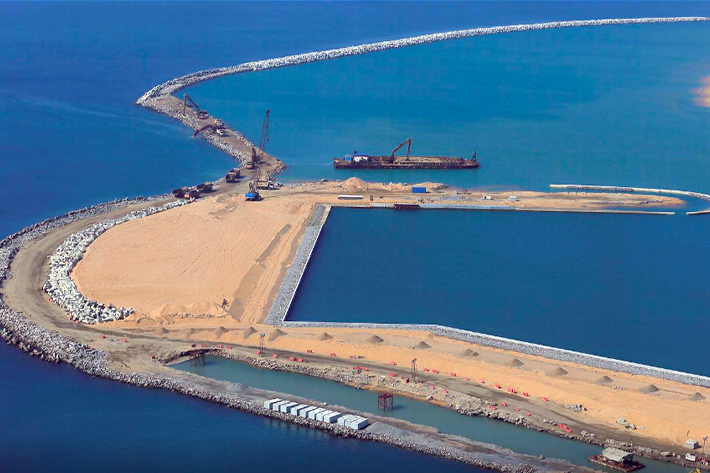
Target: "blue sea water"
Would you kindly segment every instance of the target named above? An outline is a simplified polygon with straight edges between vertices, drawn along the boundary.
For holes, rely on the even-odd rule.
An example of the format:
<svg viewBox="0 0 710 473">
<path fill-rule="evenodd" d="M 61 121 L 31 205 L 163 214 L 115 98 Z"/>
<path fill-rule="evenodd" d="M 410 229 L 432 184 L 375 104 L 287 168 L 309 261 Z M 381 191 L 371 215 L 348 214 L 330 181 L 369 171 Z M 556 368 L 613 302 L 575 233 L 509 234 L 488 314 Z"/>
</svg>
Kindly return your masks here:
<svg viewBox="0 0 710 473">
<path fill-rule="evenodd" d="M 411 212 L 333 208 L 321 234 L 288 316 L 289 320 L 356 322 L 437 323 L 490 334 L 710 376 L 706 358 L 689 354 L 688 346 L 705 346 L 710 327 L 710 296 L 705 288 L 710 251 L 705 244 L 707 221 L 687 216 L 665 217 L 660 216 L 505 212 L 429 211 Z"/>
<path fill-rule="evenodd" d="M 0 204 L 0 235 L 8 234 L 36 221 L 75 208 L 118 197 L 165 192 L 178 185 L 216 178 L 234 163 L 175 122 L 134 106 L 133 101 L 150 87 L 165 80 L 200 69 L 320 49 L 467 27 L 581 18 L 709 14 L 706 2 L 549 2 L 425 3 L 351 2 L 214 2 L 0 2 L 0 185 L 4 191 Z M 441 469 L 456 470 L 461 467 L 374 444 L 335 439 L 312 431 L 253 417 L 162 391 L 148 391 L 83 376 L 66 367 L 43 363 L 5 345 L 0 346 L 0 454 L 2 471 L 169 471 L 226 470 L 240 467 L 299 471 L 329 467 L 343 456 L 358 462 L 337 462 L 338 469 L 347 471 L 350 465 L 379 471 L 405 465 L 409 471 Z M 295 140 L 283 155 L 293 165 L 292 180 L 330 172 L 324 161 L 368 140 L 373 151 L 398 140 L 401 130 L 377 131 L 377 123 L 368 125 L 377 139 L 361 134 L 317 156 L 306 147 L 296 152 Z M 288 121 L 283 118 L 288 101 L 274 108 L 273 146 L 286 151 Z M 678 66 L 686 73 L 673 79 L 690 87 L 704 72 L 679 51 Z M 265 103 L 259 102 L 246 122 L 228 121 L 252 137 L 257 135 Z M 679 85 L 677 100 L 662 110 L 678 109 L 692 120 L 700 111 L 687 107 L 687 93 Z M 482 159 L 492 148 L 479 136 L 466 141 L 466 150 L 477 148 Z M 679 148 L 706 146 L 704 140 L 684 142 L 680 133 Z M 426 136 L 415 135 L 416 150 L 425 151 Z M 282 455 L 269 455 L 271 445 L 278 445 Z M 677 114 L 668 120 L 668 127 L 675 131 Z M 535 64 L 526 66 L 533 72 L 543 70 Z M 528 122 L 533 125 L 541 116 L 531 115 Z M 697 29 L 690 28 L 682 34 L 697 35 Z M 578 98 L 589 98 L 588 90 L 582 90 Z M 433 71 L 437 71 L 437 58 L 431 58 Z M 494 168 L 489 160 L 481 170 Z M 505 67 L 515 73 L 515 62 Z M 501 49 L 501 58 L 513 54 Z M 205 108 L 217 112 L 213 102 Z M 648 108 L 651 115 L 663 112 Z M 447 86 L 439 81 L 436 90 Z"/>
<path fill-rule="evenodd" d="M 0 472 L 143 472 L 250 471 L 325 471 L 338 462 L 338 471 L 357 472 L 365 468 L 377 472 L 395 471 L 399 465 L 407 463 L 407 470 L 424 473 L 436 469 L 459 472 L 483 471 L 460 464 L 413 453 L 376 443 L 337 438 L 318 431 L 239 412 L 232 409 L 161 390 L 142 389 L 104 380 L 91 378 L 65 365 L 54 365 L 32 358 L 13 347 L 2 344 L 0 348 L 0 422 Z"/>
<path fill-rule="evenodd" d="M 591 183 L 706 190 L 710 181 L 710 136 L 707 132 L 710 110 L 696 105 L 693 91 L 710 72 L 710 23 L 685 24 L 629 25 L 524 32 L 462 39 L 228 77 L 196 85 L 188 91 L 208 108 L 258 142 L 261 118 L 267 108 L 271 110 L 269 150 L 290 165 L 283 180 L 360 177 L 385 182 L 438 182 L 465 187 L 486 187 L 546 190 L 551 183 Z M 331 158 L 354 152 L 385 155 L 407 137 L 413 137 L 413 152 L 422 155 L 450 155 L 468 158 L 475 149 L 482 166 L 478 170 L 367 171 L 333 170 Z"/>
<path fill-rule="evenodd" d="M 218 115 L 257 140 L 261 113 L 271 109 L 270 150 L 289 164 L 284 180 L 359 177 L 387 182 L 440 182 L 461 187 L 547 190 L 551 183 L 611 184 L 710 191 L 710 109 L 696 105 L 694 91 L 710 73 L 709 23 L 611 26 L 516 33 L 463 39 L 222 78 L 191 87 L 190 93 Z M 292 320 L 435 323 L 702 374 L 710 374 L 705 360 L 687 356 L 687 346 L 702 346 L 709 330 L 710 299 L 703 288 L 710 255 L 703 247 L 710 225 L 707 219 L 542 214 L 376 213 L 336 210 L 328 224 L 288 317 Z M 384 154 L 406 137 L 413 136 L 415 153 L 467 156 L 474 147 L 482 164 L 477 171 L 335 171 L 330 164 L 331 157 L 354 151 Z"/>
<path fill-rule="evenodd" d="M 587 458 L 599 453 L 599 447 L 558 437 L 484 417 L 474 417 L 464 416 L 448 409 L 425 402 L 397 396 L 393 402 L 394 409 L 387 412 L 378 411 L 378 415 L 394 417 L 418 424 L 431 426 L 446 434 L 457 435 L 477 441 L 499 445 L 521 453 L 565 459 L 575 464 L 613 473 L 613 470 L 593 465 Z M 358 389 L 335 382 L 293 373 L 268 370 L 221 358 L 208 356 L 204 365 L 194 366 L 189 361 L 178 364 L 174 368 L 207 377 L 241 384 L 271 391 L 283 392 L 364 412 L 372 412 L 376 401 L 376 394 L 368 390 Z M 684 467 L 657 461 L 644 460 L 646 471 L 652 473 L 685 473 Z M 508 404 L 514 405 L 515 401 L 511 399 Z"/>
</svg>

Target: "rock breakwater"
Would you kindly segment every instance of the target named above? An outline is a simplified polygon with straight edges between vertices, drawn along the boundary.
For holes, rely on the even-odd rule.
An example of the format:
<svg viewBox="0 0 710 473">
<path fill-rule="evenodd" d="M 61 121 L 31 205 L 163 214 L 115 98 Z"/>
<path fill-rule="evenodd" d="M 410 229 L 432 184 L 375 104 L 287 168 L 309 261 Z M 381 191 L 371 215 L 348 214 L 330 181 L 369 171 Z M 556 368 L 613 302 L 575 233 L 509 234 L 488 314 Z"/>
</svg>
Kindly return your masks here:
<svg viewBox="0 0 710 473">
<path fill-rule="evenodd" d="M 293 55 L 258 61 L 248 62 L 238 65 L 200 71 L 169 80 L 150 89 L 137 100 L 136 104 L 157 110 L 158 103 L 154 100 L 163 96 L 170 95 L 182 89 L 200 82 L 235 74 L 259 71 L 356 55 L 429 43 L 480 36 L 518 32 L 566 28 L 573 28 L 616 25 L 666 23 L 693 22 L 701 22 L 710 21 L 710 17 L 663 17 L 655 18 L 598 19 L 590 20 L 561 21 L 540 23 L 477 28 L 422 35 L 407 38 L 370 43 L 340 48 Z"/>
<path fill-rule="evenodd" d="M 163 205 L 137 210 L 121 217 L 105 220 L 90 227 L 69 236 L 55 251 L 49 258 L 49 271 L 43 289 L 69 316 L 71 320 L 89 324 L 94 324 L 119 320 L 131 315 L 134 311 L 133 307 L 126 308 L 109 305 L 90 300 L 80 293 L 70 275 L 77 263 L 82 259 L 87 248 L 95 239 L 114 226 L 133 220 L 156 214 L 191 202 L 193 200 L 176 200 Z"/>
</svg>

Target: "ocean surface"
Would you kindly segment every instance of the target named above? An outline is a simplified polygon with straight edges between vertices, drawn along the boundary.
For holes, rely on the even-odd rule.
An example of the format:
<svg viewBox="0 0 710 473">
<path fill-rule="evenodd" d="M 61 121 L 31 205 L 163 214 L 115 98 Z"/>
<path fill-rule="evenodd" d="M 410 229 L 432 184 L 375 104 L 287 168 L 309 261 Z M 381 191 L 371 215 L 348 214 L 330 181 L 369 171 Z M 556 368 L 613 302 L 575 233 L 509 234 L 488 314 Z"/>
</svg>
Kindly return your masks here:
<svg viewBox="0 0 710 473">
<path fill-rule="evenodd" d="M 38 220 L 108 199 L 166 192 L 177 186 L 217 178 L 234 163 L 175 122 L 134 106 L 133 101 L 156 83 L 197 70 L 301 52 L 461 28 L 554 20 L 640 16 L 709 15 L 710 5 L 700 2 L 549 2 L 428 3 L 344 2 L 213 2 L 0 2 L 0 185 L 5 191 L 0 202 L 0 235 L 6 235 Z M 460 466 L 369 443 L 335 439 L 312 431 L 243 414 L 167 392 L 145 390 L 87 377 L 66 367 L 40 362 L 5 344 L 0 347 L 0 454 L 2 471 L 186 471 L 248 469 L 303 471 L 324 468 L 390 470 L 406 465 L 407 471 L 458 470 Z M 539 105 L 544 102 L 525 88 L 532 83 L 557 106 L 525 114 L 525 123 L 548 133 L 548 120 L 557 117 L 561 133 L 570 130 L 559 111 L 581 104 L 606 110 L 612 124 L 621 122 L 615 108 L 604 109 L 605 90 L 623 86 L 627 72 L 633 83 L 645 83 L 623 64 L 608 85 L 598 85 L 599 76 L 583 66 L 601 45 L 591 40 L 595 33 L 579 32 L 588 44 L 565 54 L 570 68 L 596 85 L 570 91 L 556 77 L 561 67 L 518 61 L 527 46 L 544 40 L 530 34 L 512 42 L 519 51 L 493 48 L 486 68 L 509 57 L 504 69 L 520 80 L 521 68 L 529 70 L 529 82 L 510 81 L 484 90 L 481 106 L 470 111 L 478 115 L 490 101 L 483 98 L 510 90 L 511 106 L 495 102 L 502 120 L 509 120 L 514 134 L 505 134 L 500 141 L 513 143 L 495 150 L 484 133 L 451 139 L 447 149 L 436 136 L 469 129 L 470 115 L 457 111 L 444 117 L 451 130 L 432 129 L 428 136 L 415 127 L 400 128 L 398 116 L 417 116 L 421 124 L 429 120 L 426 108 L 442 117 L 434 102 L 445 97 L 451 57 L 431 53 L 436 47 L 457 50 L 459 43 L 422 49 L 423 79 L 431 81 L 432 101 L 411 99 L 420 89 L 411 81 L 388 112 L 351 108 L 363 102 L 343 102 L 338 106 L 352 118 L 372 116 L 380 120 L 364 125 L 366 131 L 346 137 L 321 134 L 315 146 L 295 139 L 289 128 L 304 133 L 319 129 L 334 116 L 313 117 L 312 112 L 328 110 L 322 101 L 311 106 L 296 92 L 292 103 L 265 104 L 268 95 L 249 96 L 256 102 L 244 123 L 229 117 L 228 122 L 252 137 L 257 136 L 265 106 L 273 108 L 273 151 L 294 165 L 285 178 L 329 177 L 329 159 L 357 148 L 370 152 L 386 151 L 411 133 L 418 152 L 478 152 L 484 166 L 469 184 L 545 186 L 550 179 L 512 166 L 526 155 L 549 157 L 531 147 L 525 127 L 515 126 L 516 103 Z M 661 107 L 644 107 L 657 135 L 668 133 L 677 138 L 677 149 L 668 155 L 665 184 L 686 183 L 695 190 L 706 169 L 693 169 L 688 149 L 703 151 L 708 142 L 677 128 L 689 126 L 706 112 L 689 106 L 689 91 L 706 72 L 707 56 L 695 43 L 679 46 L 681 39 L 705 40 L 699 27 L 677 28 L 678 40 L 669 37 L 662 83 L 672 79 L 675 98 Z M 622 160 L 629 160 L 628 142 L 619 148 L 616 138 L 626 138 L 627 127 L 569 164 L 570 170 L 593 161 L 606 148 L 623 149 Z M 348 74 L 322 77 L 322 83 L 309 86 L 294 68 L 294 83 L 319 90 L 323 96 L 344 91 L 336 85 L 348 81 Z M 647 172 L 649 178 L 627 179 L 634 184 L 660 181 L 656 168 L 635 169 L 637 158 L 618 168 L 619 181 Z M 613 58 L 633 48 L 658 54 L 658 48 L 641 37 L 606 51 Z M 571 96 L 563 100 L 543 89 L 544 77 Z M 306 126 L 293 120 L 293 105 L 300 105 Z M 665 128 L 658 132 L 657 118 L 669 112 Z M 502 165 L 509 171 L 485 182 L 486 172 L 499 173 Z M 643 94 L 641 102 L 656 104 L 653 94 Z M 382 130 L 384 116 L 398 127 Z M 657 28 L 648 29 L 650 42 L 657 41 Z M 497 68 L 488 77 L 492 84 L 501 77 Z M 478 47 L 462 41 L 474 58 Z M 399 64 L 394 72 L 411 70 L 409 64 Z M 271 445 L 278 445 L 280 455 L 269 455 Z M 668 100 L 667 87 L 663 84 L 660 96 Z M 332 130 L 343 131 L 342 117 Z M 639 62 L 645 72 L 652 59 Z M 203 106 L 216 114 L 216 103 Z M 559 155 L 580 150 L 560 148 Z M 480 68 L 471 80 L 488 73 Z M 672 164 L 677 153 L 682 157 L 679 165 Z M 699 55 L 691 59 L 685 47 Z"/>
<path fill-rule="evenodd" d="M 439 210 L 406 211 L 333 208 L 320 236 L 288 316 L 289 320 L 357 322 L 436 323 L 505 337 L 710 376 L 705 357 L 688 352 L 688 346 L 704 346 L 710 327 L 710 295 L 705 287 L 710 250 L 706 244 L 708 221 L 701 217 L 594 214 L 576 214 Z"/>
<path fill-rule="evenodd" d="M 696 105 L 694 91 L 710 73 L 710 23 L 609 26 L 524 32 L 462 39 L 222 78 L 190 87 L 192 97 L 257 142 L 264 110 L 271 109 L 269 150 L 290 165 L 282 180 L 359 177 L 387 182 L 442 182 L 458 187 L 548 190 L 551 183 L 603 184 L 710 191 L 710 109 Z M 289 316 L 291 320 L 415 323 L 436 323 L 710 376 L 710 368 L 701 357 L 687 356 L 687 346 L 703 346 L 709 327 L 710 297 L 703 288 L 710 255 L 703 243 L 710 229 L 710 219 L 578 215 L 436 212 L 401 214 L 337 210 L 330 218 Z M 335 171 L 330 159 L 351 152 L 385 154 L 406 137 L 414 137 L 414 153 L 468 156 L 476 148 L 481 169 L 461 171 Z"/>
<path fill-rule="evenodd" d="M 408 471 L 423 473 L 432 471 L 483 472 L 464 465 L 371 442 L 337 438 L 315 430 L 240 412 L 221 406 L 161 390 L 147 390 L 87 376 L 65 365 L 54 365 L 28 356 L 16 348 L 2 344 L 0 348 L 0 421 L 0 472 L 145 472 L 262 471 L 328 471 L 337 461 L 338 471 L 355 472 L 366 470 L 377 472 L 395 471 L 406 462 Z"/>
</svg>

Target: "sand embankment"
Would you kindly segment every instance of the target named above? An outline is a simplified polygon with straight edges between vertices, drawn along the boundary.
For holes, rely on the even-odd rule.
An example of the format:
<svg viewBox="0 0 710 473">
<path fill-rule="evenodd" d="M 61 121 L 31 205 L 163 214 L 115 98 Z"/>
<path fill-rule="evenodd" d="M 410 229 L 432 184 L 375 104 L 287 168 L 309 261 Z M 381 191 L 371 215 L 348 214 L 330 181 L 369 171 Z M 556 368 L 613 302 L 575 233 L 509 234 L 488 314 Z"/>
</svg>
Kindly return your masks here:
<svg viewBox="0 0 710 473">
<path fill-rule="evenodd" d="M 671 197 L 615 193 L 572 193 L 452 191 L 437 183 L 422 183 L 431 191 L 423 195 L 412 195 L 408 185 L 371 183 L 352 178 L 345 181 L 303 184 L 274 191 L 264 191 L 265 200 L 257 203 L 245 202 L 241 194 L 226 194 L 203 198 L 190 205 L 115 226 L 92 242 L 70 275 L 81 293 L 89 299 L 120 307 L 132 307 L 136 312 L 130 316 L 132 321 L 168 323 L 185 318 L 219 318 L 254 323 L 264 320 L 294 257 L 306 224 L 315 205 L 354 205 L 389 204 L 397 202 L 436 203 L 452 206 L 484 203 L 492 208 L 581 210 L 602 210 L 608 207 L 666 207 L 682 204 L 681 200 Z M 359 201 L 343 201 L 338 199 L 339 194 L 361 194 L 364 198 Z M 507 199 L 512 195 L 517 195 L 514 203 Z"/>
<path fill-rule="evenodd" d="M 257 204 L 245 203 L 241 195 L 225 195 L 215 198 L 204 199 L 176 210 L 121 224 L 116 232 L 106 232 L 90 245 L 83 259 L 76 266 L 72 274 L 79 290 L 90 299 L 110 302 L 117 306 L 134 307 L 136 314 L 131 318 L 141 320 L 147 317 L 165 323 L 184 317 L 213 317 L 252 322 L 263 317 L 271 301 L 271 291 L 289 261 L 304 222 L 311 211 L 312 204 L 299 200 L 271 199 Z"/>
</svg>

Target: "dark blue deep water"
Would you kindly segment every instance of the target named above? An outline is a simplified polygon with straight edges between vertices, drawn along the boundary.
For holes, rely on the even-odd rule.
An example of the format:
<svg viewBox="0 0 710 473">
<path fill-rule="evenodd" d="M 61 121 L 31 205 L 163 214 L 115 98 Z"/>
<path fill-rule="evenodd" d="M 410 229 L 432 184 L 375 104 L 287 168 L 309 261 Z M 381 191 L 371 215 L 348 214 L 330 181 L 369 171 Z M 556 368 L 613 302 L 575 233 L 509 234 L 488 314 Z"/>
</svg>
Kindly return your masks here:
<svg viewBox="0 0 710 473">
<path fill-rule="evenodd" d="M 44 218 L 112 198 L 164 192 L 176 186 L 218 177 L 234 163 L 178 124 L 132 105 L 134 100 L 154 84 L 195 70 L 313 50 L 467 27 L 566 19 L 643 16 L 708 15 L 710 7 L 703 2 L 442 3 L 318 3 L 64 2 L 35 3 L 0 2 L 0 188 L 0 236 Z M 10 347 L 0 346 L 0 471 L 219 471 L 247 469 L 301 471 L 322 469 L 392 471 L 405 464 L 408 471 L 459 470 L 460 466 L 373 444 L 336 439 L 311 431 L 243 414 L 162 391 L 149 391 L 89 378 L 66 367 L 41 363 Z M 687 106 L 687 89 L 702 72 L 682 54 L 664 56 L 682 67 L 683 75 L 664 74 L 676 86 L 676 100 L 669 103 L 690 123 L 700 112 Z M 671 268 L 669 277 L 684 278 L 700 302 L 678 306 L 667 325 L 669 332 L 692 332 L 698 313 L 685 322 L 681 316 L 702 305 L 704 294 L 692 279 L 703 279 L 703 273 L 690 275 Z M 474 237 L 485 240 L 512 239 L 527 229 L 516 219 Z M 495 311 L 503 289 L 493 286 L 490 302 L 462 309 L 461 321 L 466 324 L 475 322 L 476 315 Z M 257 134 L 264 103 L 256 103 L 246 122 L 232 122 L 250 136 Z M 471 260 L 472 293 L 485 286 L 485 256 Z M 288 141 L 277 137 L 289 124 L 274 106 L 274 146 L 284 150 Z M 706 150 L 702 136 L 691 142 L 669 121 L 668 128 L 679 137 L 680 149 Z M 390 142 L 391 136 L 373 126 L 374 140 L 363 132 L 352 138 L 376 144 Z M 555 311 L 551 320 L 575 333 L 590 329 L 586 326 L 563 321 L 563 314 Z M 329 172 L 319 156 L 311 156 L 316 173 L 304 167 L 303 178 Z M 638 297 L 660 298 L 667 288 L 652 285 Z M 424 268 L 429 255 L 414 274 L 423 283 L 437 268 Z M 440 223 L 471 231 L 470 218 L 481 218 L 479 213 L 460 222 Z M 500 184 L 526 184 L 509 166 L 510 173 Z M 665 365 L 693 363 L 682 350 L 674 362 L 663 359 Z M 337 275 L 344 284 L 361 276 L 347 270 Z M 653 259 L 657 248 L 644 243 L 646 236 L 638 234 L 640 244 Z M 535 293 L 524 281 L 511 279 L 509 286 Z M 470 241 L 472 234 L 444 234 L 449 240 Z M 581 92 L 555 104 L 571 106 L 586 92 Z M 397 248 L 402 238 L 393 228 L 393 238 L 383 243 Z M 323 156 L 350 151 L 350 140 Z M 513 317 L 522 310 L 510 301 L 505 317 Z M 691 237 L 686 244 L 702 250 L 701 238 Z M 406 243 L 401 250 L 407 258 L 417 257 Z M 659 175 L 653 171 L 647 180 L 635 179 L 633 183 L 653 182 Z M 608 297 L 603 292 L 584 300 L 590 303 Z M 323 318 L 331 317 L 305 308 L 303 313 Z M 519 158 L 522 152 L 508 145 L 509 155 Z M 679 29 L 685 35 L 697 35 L 697 28 Z M 298 149 L 282 154 L 297 161 Z M 380 276 L 374 284 L 397 284 Z M 323 85 L 341 80 L 336 76 L 328 76 Z M 584 240 L 578 243 L 582 254 L 590 242 Z M 536 318 L 545 311 L 528 306 Z M 526 117 L 533 126 L 541 115 Z M 402 268 L 418 266 L 405 259 Z M 687 152 L 682 167 L 693 161 Z M 477 148 L 483 137 L 470 140 Z M 633 171 L 621 167 L 622 177 Z M 626 136 L 615 132 L 613 141 Z M 506 66 L 519 73 L 514 63 Z M 661 113 L 650 106 L 649 114 Z"/>
<path fill-rule="evenodd" d="M 324 227 L 289 314 L 291 320 L 415 323 L 437 323 L 511 338 L 706 375 L 710 374 L 705 357 L 689 355 L 688 346 L 704 346 L 710 328 L 710 295 L 705 288 L 710 249 L 705 243 L 708 225 L 702 218 L 634 215 L 433 211 L 403 212 L 399 211 L 333 208 Z"/>
<path fill-rule="evenodd" d="M 0 472 L 145 472 L 262 471 L 325 471 L 338 462 L 337 471 L 355 472 L 367 469 L 376 472 L 396 471 L 398 466 L 406 462 L 408 471 L 424 473 L 439 469 L 457 472 L 475 472 L 481 470 L 376 443 L 341 439 L 310 429 L 243 413 L 221 406 L 161 390 L 147 390 L 86 376 L 66 366 L 57 366 L 31 358 L 13 347 L 2 344 L 0 348 L 0 423 Z"/>
</svg>

